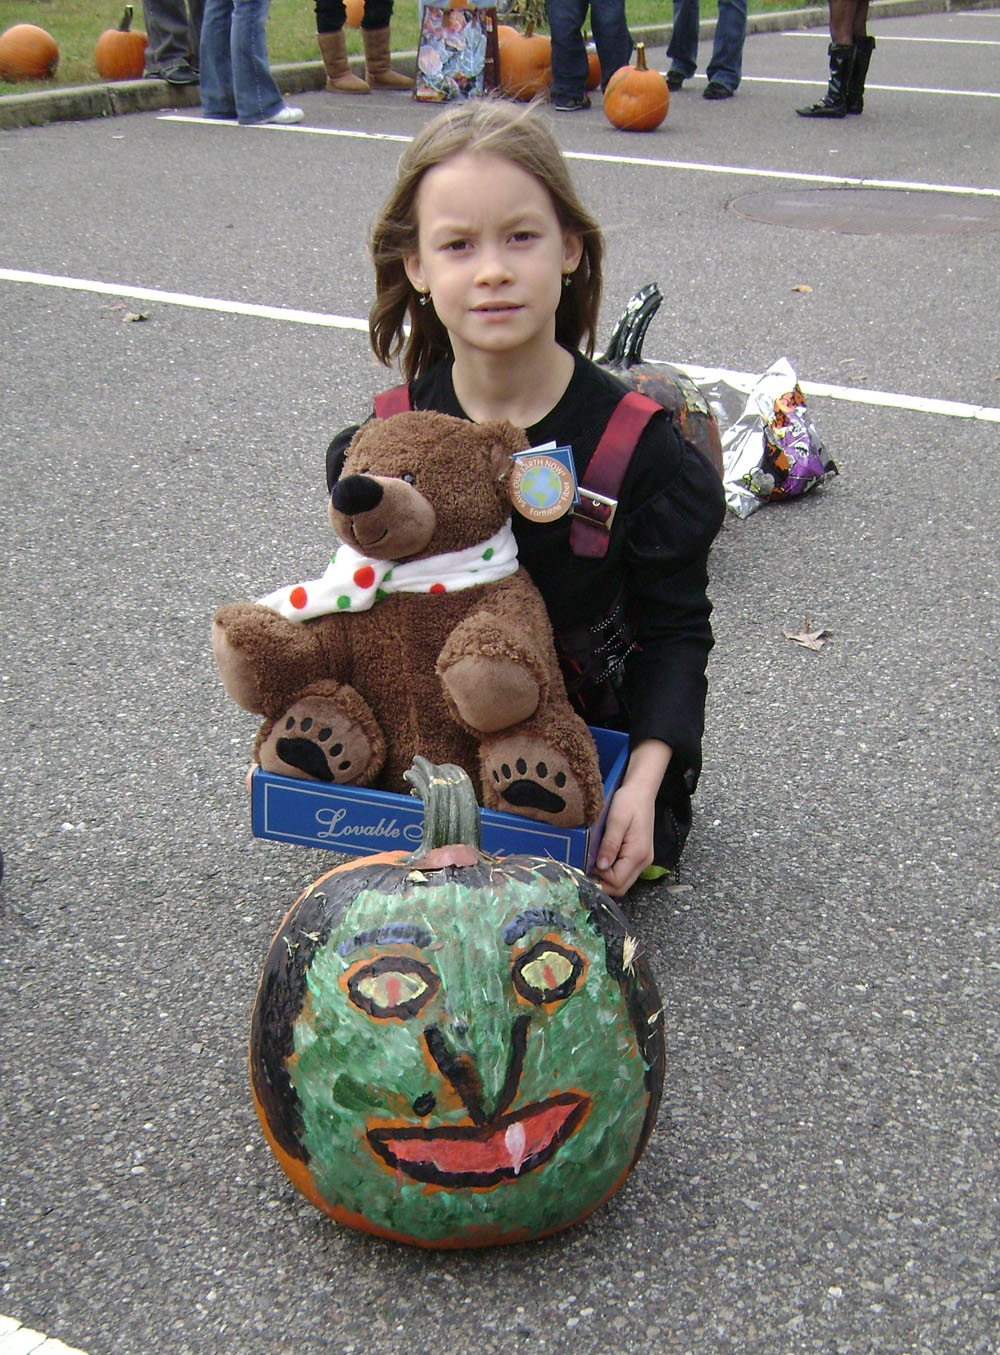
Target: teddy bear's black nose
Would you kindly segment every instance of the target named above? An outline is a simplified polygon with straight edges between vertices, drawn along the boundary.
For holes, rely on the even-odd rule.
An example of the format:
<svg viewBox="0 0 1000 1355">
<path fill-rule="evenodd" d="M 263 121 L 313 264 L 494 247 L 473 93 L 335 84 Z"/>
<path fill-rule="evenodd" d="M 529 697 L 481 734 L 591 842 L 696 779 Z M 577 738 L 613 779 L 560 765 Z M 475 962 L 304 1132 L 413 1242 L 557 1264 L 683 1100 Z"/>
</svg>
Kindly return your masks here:
<svg viewBox="0 0 1000 1355">
<path fill-rule="evenodd" d="M 374 479 L 366 475 L 354 474 L 337 481 L 333 488 L 331 496 L 334 508 L 339 512 L 352 516 L 375 508 L 381 501 L 383 494 L 382 486 Z"/>
</svg>

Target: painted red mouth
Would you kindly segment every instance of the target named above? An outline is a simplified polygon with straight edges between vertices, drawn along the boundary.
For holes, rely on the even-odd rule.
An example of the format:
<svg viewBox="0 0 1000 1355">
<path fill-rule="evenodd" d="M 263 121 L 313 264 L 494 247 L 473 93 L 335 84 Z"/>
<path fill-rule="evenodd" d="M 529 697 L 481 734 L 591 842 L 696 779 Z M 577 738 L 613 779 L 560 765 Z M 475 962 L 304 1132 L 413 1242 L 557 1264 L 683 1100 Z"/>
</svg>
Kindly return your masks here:
<svg viewBox="0 0 1000 1355">
<path fill-rule="evenodd" d="M 432 1129 L 421 1126 L 385 1127 L 368 1130 L 368 1140 L 374 1152 L 391 1167 L 414 1179 L 450 1188 L 467 1187 L 487 1187 L 521 1177 L 549 1160 L 560 1145 L 574 1133 L 590 1109 L 590 1098 L 576 1093 L 563 1093 L 501 1117 L 485 1126 L 442 1126 Z"/>
</svg>

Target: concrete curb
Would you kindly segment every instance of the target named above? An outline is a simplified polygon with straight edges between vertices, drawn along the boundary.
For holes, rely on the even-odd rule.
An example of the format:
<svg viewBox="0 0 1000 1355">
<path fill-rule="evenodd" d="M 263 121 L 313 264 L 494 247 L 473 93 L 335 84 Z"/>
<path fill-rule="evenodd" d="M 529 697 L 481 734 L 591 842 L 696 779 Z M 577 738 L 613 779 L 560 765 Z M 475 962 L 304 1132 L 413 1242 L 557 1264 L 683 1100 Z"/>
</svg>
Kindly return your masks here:
<svg viewBox="0 0 1000 1355">
<path fill-rule="evenodd" d="M 62 88 L 0 97 L 0 130 L 45 125 L 57 121 L 119 116 L 135 112 L 194 107 L 201 105 L 198 86 L 172 86 L 157 78 Z M 996 7 L 997 0 L 872 0 L 869 12 L 870 19 Z M 751 14 L 748 19 L 748 34 L 795 28 L 827 27 L 829 10 L 825 5 L 789 11 Z M 322 89 L 326 81 L 322 62 L 316 61 L 276 65 L 272 70 L 282 92 L 288 94 Z M 662 46 L 669 41 L 671 25 L 661 25 L 633 29 L 633 37 L 649 46 Z M 394 53 L 393 65 L 411 76 L 415 70 L 415 52 Z M 700 35 L 703 40 L 714 35 L 715 19 L 702 22 Z M 355 55 L 350 63 L 359 73 L 363 73 L 363 57 Z"/>
</svg>

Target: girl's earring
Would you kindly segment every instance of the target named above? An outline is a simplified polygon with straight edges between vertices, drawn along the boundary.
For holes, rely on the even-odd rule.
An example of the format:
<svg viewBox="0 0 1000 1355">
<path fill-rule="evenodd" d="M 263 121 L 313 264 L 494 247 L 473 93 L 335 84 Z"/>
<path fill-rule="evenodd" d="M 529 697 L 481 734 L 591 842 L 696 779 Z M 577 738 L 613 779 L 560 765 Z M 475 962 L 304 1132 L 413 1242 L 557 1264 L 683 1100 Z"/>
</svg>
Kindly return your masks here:
<svg viewBox="0 0 1000 1355">
<path fill-rule="evenodd" d="M 563 275 L 562 284 L 564 289 L 568 289 L 572 284 L 573 273 L 564 273 Z"/>
<path fill-rule="evenodd" d="M 422 307 L 426 307 L 430 301 L 430 293 L 428 291 L 419 293 L 418 298 L 418 304 Z"/>
</svg>

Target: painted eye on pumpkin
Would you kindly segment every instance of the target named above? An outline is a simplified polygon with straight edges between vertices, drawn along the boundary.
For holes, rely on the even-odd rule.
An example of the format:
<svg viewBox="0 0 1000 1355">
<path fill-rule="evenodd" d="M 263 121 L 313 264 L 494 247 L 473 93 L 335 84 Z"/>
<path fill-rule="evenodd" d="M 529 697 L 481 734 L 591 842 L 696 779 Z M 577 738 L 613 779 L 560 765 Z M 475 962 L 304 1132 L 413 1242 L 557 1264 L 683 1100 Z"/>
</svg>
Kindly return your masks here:
<svg viewBox="0 0 1000 1355">
<path fill-rule="evenodd" d="M 549 940 L 542 940 L 518 958 L 512 969 L 513 984 L 520 996 L 537 1005 L 560 1001 L 570 996 L 578 987 L 585 968 L 584 960 L 578 951 Z"/>
<path fill-rule="evenodd" d="M 422 962 L 400 956 L 386 956 L 358 967 L 347 979 L 348 996 L 357 1007 L 375 1019 L 407 1019 L 417 1014 L 437 993 L 440 987 L 440 980 L 435 972 Z"/>
</svg>

